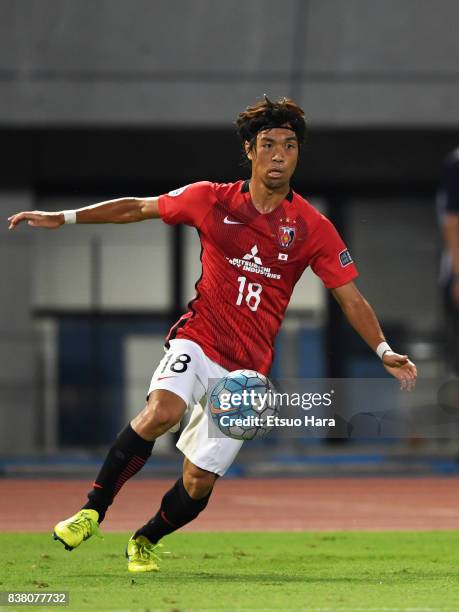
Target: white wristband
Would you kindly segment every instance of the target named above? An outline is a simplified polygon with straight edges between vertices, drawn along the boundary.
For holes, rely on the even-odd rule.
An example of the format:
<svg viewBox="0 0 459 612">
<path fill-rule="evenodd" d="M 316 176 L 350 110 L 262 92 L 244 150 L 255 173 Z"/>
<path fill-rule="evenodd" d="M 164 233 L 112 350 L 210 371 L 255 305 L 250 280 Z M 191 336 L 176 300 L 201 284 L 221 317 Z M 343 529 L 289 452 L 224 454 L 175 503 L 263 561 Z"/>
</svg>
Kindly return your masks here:
<svg viewBox="0 0 459 612">
<path fill-rule="evenodd" d="M 377 346 L 376 351 L 376 352 L 378 356 L 382 361 L 384 354 L 388 351 L 393 351 L 387 342 L 382 342 Z"/>
<path fill-rule="evenodd" d="M 75 224 L 76 222 L 76 211 L 74 210 L 65 210 L 63 211 L 64 219 L 64 223 L 67 224 Z"/>
</svg>

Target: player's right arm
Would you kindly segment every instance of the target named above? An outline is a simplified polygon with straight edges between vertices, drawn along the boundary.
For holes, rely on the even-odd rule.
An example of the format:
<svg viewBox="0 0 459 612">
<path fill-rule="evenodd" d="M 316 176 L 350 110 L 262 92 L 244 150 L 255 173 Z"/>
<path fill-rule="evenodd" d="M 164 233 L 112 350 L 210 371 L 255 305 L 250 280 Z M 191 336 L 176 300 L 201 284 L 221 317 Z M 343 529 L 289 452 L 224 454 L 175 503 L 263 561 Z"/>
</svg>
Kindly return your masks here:
<svg viewBox="0 0 459 612">
<path fill-rule="evenodd" d="M 159 197 L 140 198 L 128 197 L 113 200 L 109 200 L 75 210 L 76 223 L 83 224 L 116 223 L 120 224 L 136 222 L 159 217 Z M 54 212 L 39 211 L 35 210 L 16 213 L 8 218 L 10 231 L 14 229 L 23 221 L 27 221 L 29 226 L 56 229 L 65 223 L 64 211 Z"/>
</svg>

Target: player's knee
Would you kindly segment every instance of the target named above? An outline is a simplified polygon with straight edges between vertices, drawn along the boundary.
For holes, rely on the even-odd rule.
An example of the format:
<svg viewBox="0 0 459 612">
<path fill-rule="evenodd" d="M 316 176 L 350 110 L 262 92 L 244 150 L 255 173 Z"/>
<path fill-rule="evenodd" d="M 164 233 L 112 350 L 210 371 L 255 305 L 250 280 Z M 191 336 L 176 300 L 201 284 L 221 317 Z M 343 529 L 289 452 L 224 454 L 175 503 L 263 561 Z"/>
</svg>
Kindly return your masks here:
<svg viewBox="0 0 459 612">
<path fill-rule="evenodd" d="M 155 398 L 148 402 L 146 408 L 149 414 L 149 418 L 150 424 L 154 427 L 167 428 L 171 427 L 177 423 L 181 417 L 181 415 L 174 405 L 170 401 L 160 398 Z"/>
<path fill-rule="evenodd" d="M 184 469 L 183 476 L 184 487 L 192 499 L 200 499 L 206 496 L 211 492 L 216 480 L 217 476 L 210 472 L 201 469 L 193 465 L 189 465 Z"/>
<path fill-rule="evenodd" d="M 182 417 L 186 408 L 185 402 L 174 393 L 162 390 L 151 392 L 145 407 L 132 421 L 131 425 L 138 434 L 148 440 L 153 440 L 164 433 L 179 421 Z"/>
</svg>

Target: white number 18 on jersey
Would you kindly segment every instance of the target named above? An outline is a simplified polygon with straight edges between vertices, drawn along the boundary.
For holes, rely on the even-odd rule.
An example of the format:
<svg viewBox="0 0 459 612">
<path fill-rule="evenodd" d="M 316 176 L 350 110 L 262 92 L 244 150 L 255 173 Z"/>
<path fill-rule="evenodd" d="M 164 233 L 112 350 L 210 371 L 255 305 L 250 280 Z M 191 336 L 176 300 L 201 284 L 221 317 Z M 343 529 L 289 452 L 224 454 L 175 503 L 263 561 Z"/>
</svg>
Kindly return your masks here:
<svg viewBox="0 0 459 612">
<path fill-rule="evenodd" d="M 253 283 L 251 282 L 247 284 L 247 289 L 245 297 L 245 301 L 247 305 L 251 310 L 255 312 L 260 304 L 262 288 L 262 285 L 258 283 Z M 244 297 L 244 292 L 247 280 L 247 278 L 243 276 L 238 277 L 239 285 L 239 292 L 237 300 L 235 304 L 239 306 L 242 304 Z"/>
</svg>

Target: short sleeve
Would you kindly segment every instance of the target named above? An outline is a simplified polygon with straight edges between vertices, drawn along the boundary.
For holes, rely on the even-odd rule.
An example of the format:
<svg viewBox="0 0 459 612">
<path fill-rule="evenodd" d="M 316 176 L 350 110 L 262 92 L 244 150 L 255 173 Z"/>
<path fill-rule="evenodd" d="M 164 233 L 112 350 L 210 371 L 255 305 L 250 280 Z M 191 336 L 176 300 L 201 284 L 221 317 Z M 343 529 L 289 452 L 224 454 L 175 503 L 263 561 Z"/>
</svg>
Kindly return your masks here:
<svg viewBox="0 0 459 612">
<path fill-rule="evenodd" d="M 215 191 L 211 182 L 203 181 L 181 187 L 159 197 L 159 212 L 162 220 L 169 224 L 173 225 L 182 223 L 199 228 L 202 222 L 209 210 L 216 202 Z"/>
<path fill-rule="evenodd" d="M 315 231 L 316 249 L 312 259 L 310 265 L 314 273 L 320 277 L 326 288 L 333 289 L 352 281 L 359 275 L 350 253 L 338 232 L 332 223 L 325 217 L 321 215 L 321 219 Z"/>
<path fill-rule="evenodd" d="M 448 166 L 445 173 L 444 182 L 445 204 L 445 211 L 452 213 L 459 213 L 459 160 L 457 159 Z"/>
</svg>

